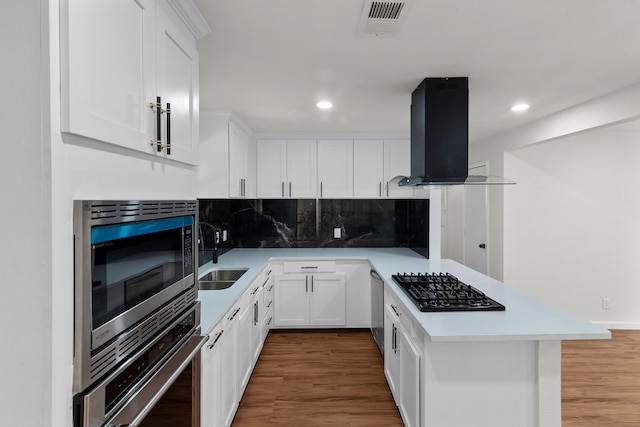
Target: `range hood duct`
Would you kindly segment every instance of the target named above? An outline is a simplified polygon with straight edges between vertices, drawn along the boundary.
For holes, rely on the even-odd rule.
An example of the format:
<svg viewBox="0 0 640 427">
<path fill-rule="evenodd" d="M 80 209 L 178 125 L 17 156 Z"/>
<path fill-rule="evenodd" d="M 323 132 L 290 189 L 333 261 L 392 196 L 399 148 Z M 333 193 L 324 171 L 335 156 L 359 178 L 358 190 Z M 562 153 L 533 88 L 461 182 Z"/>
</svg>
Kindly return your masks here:
<svg viewBox="0 0 640 427">
<path fill-rule="evenodd" d="M 392 180 L 400 186 L 427 185 L 491 184 L 514 183 L 502 178 L 477 175 L 468 176 L 468 106 L 469 100 L 468 77 L 455 77 L 453 78 L 425 78 L 413 92 L 411 102 L 411 177 L 397 177 Z"/>
</svg>

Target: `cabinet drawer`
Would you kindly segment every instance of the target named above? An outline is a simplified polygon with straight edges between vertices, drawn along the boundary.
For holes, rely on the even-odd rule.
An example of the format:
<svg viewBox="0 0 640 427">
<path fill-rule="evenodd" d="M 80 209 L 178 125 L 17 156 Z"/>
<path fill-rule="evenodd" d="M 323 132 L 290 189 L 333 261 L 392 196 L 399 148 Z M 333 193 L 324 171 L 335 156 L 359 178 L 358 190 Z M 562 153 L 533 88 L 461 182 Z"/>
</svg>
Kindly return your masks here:
<svg viewBox="0 0 640 427">
<path fill-rule="evenodd" d="M 283 267 L 284 273 L 307 273 L 330 272 L 336 272 L 336 265 L 335 261 L 296 261 L 294 262 L 285 262 Z"/>
</svg>

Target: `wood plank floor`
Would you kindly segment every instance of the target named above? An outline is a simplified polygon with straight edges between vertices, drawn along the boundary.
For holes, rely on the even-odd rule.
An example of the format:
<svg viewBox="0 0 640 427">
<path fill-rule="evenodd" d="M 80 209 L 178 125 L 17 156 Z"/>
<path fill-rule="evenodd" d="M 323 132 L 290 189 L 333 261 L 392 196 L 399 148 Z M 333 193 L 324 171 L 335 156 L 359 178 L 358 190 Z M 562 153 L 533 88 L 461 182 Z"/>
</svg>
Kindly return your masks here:
<svg viewBox="0 0 640 427">
<path fill-rule="evenodd" d="M 562 407 L 563 427 L 613 427 L 640 426 L 640 330 L 612 330 L 612 340 L 574 341 L 564 341 L 562 347 Z"/>
<path fill-rule="evenodd" d="M 328 331 L 270 331 L 233 423 L 233 427 L 284 426 L 370 426 L 399 427 L 403 425 L 384 376 L 382 358 L 369 331 L 332 330 Z"/>
<path fill-rule="evenodd" d="M 281 426 L 403 426 L 384 377 L 382 360 L 369 331 L 332 330 L 328 331 L 272 331 L 269 335 L 234 420 L 233 427 Z M 640 427 L 640 331 L 613 330 L 613 340 L 565 341 L 562 348 L 562 427 Z"/>
</svg>

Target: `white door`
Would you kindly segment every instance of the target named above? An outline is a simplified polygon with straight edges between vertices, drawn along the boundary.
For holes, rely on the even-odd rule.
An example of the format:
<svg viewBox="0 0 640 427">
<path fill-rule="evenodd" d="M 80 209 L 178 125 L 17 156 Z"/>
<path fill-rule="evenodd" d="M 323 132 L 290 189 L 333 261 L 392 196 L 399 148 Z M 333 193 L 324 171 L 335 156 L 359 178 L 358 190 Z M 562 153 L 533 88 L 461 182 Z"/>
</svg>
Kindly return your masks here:
<svg viewBox="0 0 640 427">
<path fill-rule="evenodd" d="M 296 198 L 315 198 L 317 193 L 317 149 L 315 140 L 295 140 L 287 142 L 287 182 L 285 188 L 285 197 Z"/>
<path fill-rule="evenodd" d="M 319 198 L 353 198 L 353 140 L 319 140 L 317 146 L 318 164 Z"/>
<path fill-rule="evenodd" d="M 275 292 L 274 298 L 275 310 L 275 326 L 304 326 L 309 324 L 309 279 L 307 274 L 284 274 L 275 276 L 275 284 L 274 288 Z"/>
<path fill-rule="evenodd" d="M 286 163 L 287 159 L 287 142 L 283 140 L 266 140 L 257 142 L 257 194 L 258 198 L 285 198 L 285 192 L 287 167 Z"/>
<path fill-rule="evenodd" d="M 383 167 L 384 159 L 383 140 L 357 140 L 353 142 L 353 174 L 354 198 L 382 198 L 384 193 L 383 190 L 384 178 Z"/>
<path fill-rule="evenodd" d="M 310 281 L 310 304 L 309 311 L 310 325 L 333 326 L 344 326 L 346 323 L 346 287 L 345 274 L 339 273 L 333 274 L 325 274 L 309 275 Z"/>
<path fill-rule="evenodd" d="M 464 191 L 464 260 L 464 264 L 469 267 L 484 274 L 488 273 L 487 242 L 487 187 L 484 185 L 466 185 Z M 469 167 L 469 175 L 487 175 L 487 170 L 486 164 Z"/>
</svg>

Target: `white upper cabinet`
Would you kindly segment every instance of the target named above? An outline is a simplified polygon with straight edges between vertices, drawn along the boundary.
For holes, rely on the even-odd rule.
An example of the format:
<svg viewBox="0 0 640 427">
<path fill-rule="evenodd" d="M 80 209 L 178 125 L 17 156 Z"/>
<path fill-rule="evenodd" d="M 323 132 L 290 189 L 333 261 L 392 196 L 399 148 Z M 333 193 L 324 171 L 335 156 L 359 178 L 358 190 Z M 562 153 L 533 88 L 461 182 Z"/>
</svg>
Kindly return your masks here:
<svg viewBox="0 0 640 427">
<path fill-rule="evenodd" d="M 354 198 L 380 198 L 384 197 L 386 189 L 384 178 L 384 172 L 383 168 L 384 160 L 384 142 L 381 140 L 357 140 L 353 143 L 354 156 L 353 161 L 354 165 L 353 169 L 354 183 Z"/>
<path fill-rule="evenodd" d="M 165 112 L 165 132 L 161 139 L 165 144 L 170 141 L 170 148 L 162 150 L 166 156 L 192 164 L 197 164 L 197 151 L 199 140 L 198 124 L 199 110 L 198 94 L 199 90 L 199 59 L 194 37 L 183 30 L 178 22 L 158 6 L 156 20 L 156 52 L 157 56 L 156 65 L 156 87 L 155 91 L 161 98 L 163 108 L 170 111 L 170 116 Z"/>
<path fill-rule="evenodd" d="M 256 198 L 256 154 L 255 139 L 244 129 L 234 121 L 229 121 L 228 130 L 229 174 L 229 197 L 234 198 Z"/>
<path fill-rule="evenodd" d="M 411 168 L 411 162 L 410 157 L 411 155 L 410 140 L 384 140 L 384 182 L 383 191 L 384 197 L 391 198 L 411 198 L 416 195 L 413 188 L 401 188 L 396 185 L 390 184 L 390 181 L 397 176 L 410 176 Z"/>
<path fill-rule="evenodd" d="M 316 140 L 262 140 L 257 142 L 257 193 L 259 198 L 315 198 L 317 177 Z"/>
<path fill-rule="evenodd" d="M 318 177 L 319 189 L 318 194 L 319 198 L 344 198 L 348 199 L 353 197 L 353 140 L 318 140 Z"/>
<path fill-rule="evenodd" d="M 81 1 L 61 0 L 61 120 L 63 132 L 106 142 L 149 154 L 192 164 L 197 164 L 198 128 L 198 73 L 199 61 L 195 40 L 210 31 L 206 23 L 199 18 L 188 27 L 183 20 L 187 17 L 200 17 L 199 13 L 180 13 L 180 19 L 174 9 L 186 10 L 194 7 L 190 2 L 138 0 L 109 0 Z M 161 98 L 160 139 L 158 135 L 156 100 Z M 167 142 L 167 130 L 171 135 L 169 148 Z M 170 103 L 171 115 L 167 114 L 167 103 Z M 159 138 L 160 152 L 156 142 Z"/>
<path fill-rule="evenodd" d="M 410 176 L 410 140 L 355 140 L 354 145 L 354 198 L 413 198 L 415 193 L 413 188 L 400 188 L 390 182 L 395 176 Z"/>
<path fill-rule="evenodd" d="M 284 140 L 265 140 L 263 141 L 257 141 L 257 194 L 259 198 L 283 198 L 289 195 L 285 190 L 287 183 L 287 142 Z"/>
</svg>

